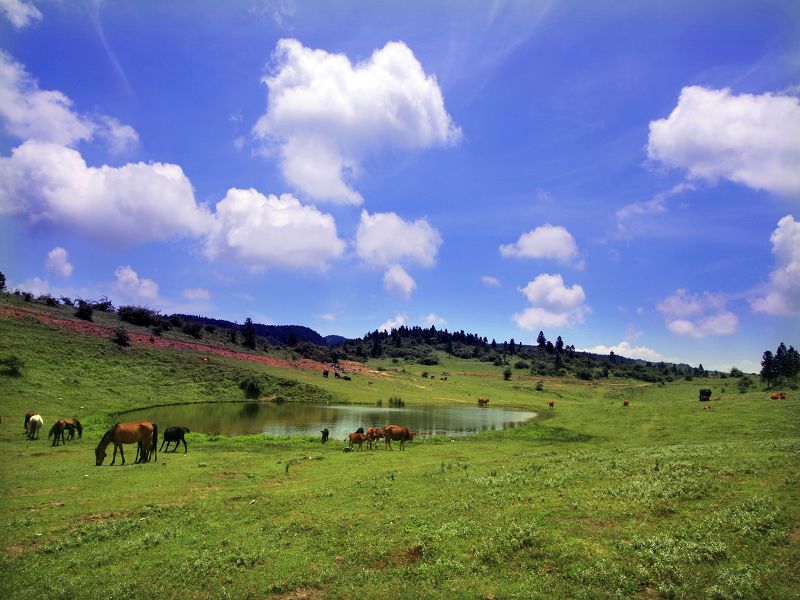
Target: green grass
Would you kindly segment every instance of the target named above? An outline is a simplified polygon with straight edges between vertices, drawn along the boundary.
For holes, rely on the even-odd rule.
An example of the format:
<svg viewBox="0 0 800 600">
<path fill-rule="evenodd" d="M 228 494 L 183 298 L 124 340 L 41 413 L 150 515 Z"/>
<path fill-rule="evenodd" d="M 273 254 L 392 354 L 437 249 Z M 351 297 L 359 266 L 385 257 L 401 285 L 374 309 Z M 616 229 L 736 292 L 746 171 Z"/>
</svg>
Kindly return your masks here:
<svg viewBox="0 0 800 600">
<path fill-rule="evenodd" d="M 544 392 L 535 392 L 536 377 L 502 380 L 502 369 L 489 364 L 445 358 L 435 368 L 370 360 L 368 366 L 385 370 L 339 382 L 314 372 L 271 368 L 243 361 L 136 347 L 120 350 L 107 340 L 43 326 L 34 320 L 0 319 L 0 356 L 17 355 L 26 362 L 19 378 L 0 374 L 0 522 L 0 597 L 151 597 L 355 598 L 360 596 L 418 598 L 796 598 L 800 577 L 800 396 L 791 391 L 786 401 L 771 401 L 763 390 L 737 394 L 734 380 L 699 380 L 656 386 L 614 380 L 592 384 L 544 379 Z M 267 395 L 288 394 L 290 400 L 374 403 L 398 395 L 407 403 L 475 404 L 478 396 L 490 397 L 491 405 L 518 406 L 540 411 L 542 418 L 524 427 L 455 439 L 437 438 L 415 441 L 406 451 L 343 453 L 341 442 L 293 438 L 188 436 L 189 453 L 160 454 L 157 464 L 94 467 L 94 447 L 117 411 L 155 403 L 243 399 L 239 381 L 252 375 L 265 383 Z M 87 425 L 83 438 L 54 449 L 46 439 L 27 441 L 22 433 L 22 416 L 30 407 L 40 410 L 48 426 L 59 416 L 76 416 Z M 722 399 L 705 412 L 696 397 L 699 387 L 711 387 Z"/>
</svg>

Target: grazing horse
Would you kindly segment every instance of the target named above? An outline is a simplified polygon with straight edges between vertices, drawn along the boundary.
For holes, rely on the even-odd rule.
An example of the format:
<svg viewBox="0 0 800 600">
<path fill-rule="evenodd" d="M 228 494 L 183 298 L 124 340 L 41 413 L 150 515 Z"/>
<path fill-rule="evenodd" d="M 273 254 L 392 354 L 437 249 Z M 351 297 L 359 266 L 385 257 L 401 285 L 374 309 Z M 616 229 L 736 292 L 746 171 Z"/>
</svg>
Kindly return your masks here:
<svg viewBox="0 0 800 600">
<path fill-rule="evenodd" d="M 328 442 L 327 441 L 329 437 L 329 431 L 326 427 L 325 429 L 321 430 L 322 438 L 322 443 Z"/>
<path fill-rule="evenodd" d="M 174 442 L 175 446 L 173 452 L 177 450 L 180 441 L 183 443 L 185 450 L 185 454 L 189 451 L 184 437 L 186 433 L 190 433 L 189 428 L 180 426 L 172 426 L 166 428 L 163 434 L 163 440 L 159 451 L 163 450 L 165 443 L 167 447 L 168 452 L 170 443 Z"/>
<path fill-rule="evenodd" d="M 26 434 L 28 431 L 28 425 L 31 417 L 37 414 L 39 414 L 35 411 L 29 411 L 25 414 L 24 423 L 24 427 Z"/>
<path fill-rule="evenodd" d="M 82 439 L 82 426 L 77 418 L 66 418 L 64 419 L 60 419 L 64 424 L 64 429 L 69 432 L 69 438 L 70 440 L 74 439 L 74 435 L 76 430 L 78 433 L 78 437 Z"/>
<path fill-rule="evenodd" d="M 63 419 L 57 419 L 53 425 L 48 435 L 48 439 L 54 437 L 52 445 L 53 447 L 57 446 L 60 438 L 62 444 L 66 444 L 64 432 L 65 428 L 65 423 Z"/>
<path fill-rule="evenodd" d="M 623 406 L 625 407 L 629 406 L 629 399 L 628 401 L 627 399 L 623 401 Z"/>
<path fill-rule="evenodd" d="M 28 439 L 39 439 L 39 431 L 43 425 L 43 421 L 42 417 L 38 414 L 34 414 L 29 418 L 27 426 L 27 435 Z"/>
<path fill-rule="evenodd" d="M 97 467 L 101 465 L 107 455 L 106 448 L 110 443 L 114 443 L 114 454 L 111 465 L 115 464 L 116 456 L 118 449 L 122 457 L 122 464 L 125 464 L 123 444 L 137 443 L 137 457 L 136 462 L 148 462 L 151 452 L 155 453 L 157 442 L 157 425 L 147 421 L 136 422 L 117 423 L 106 432 L 95 450 Z"/>
<path fill-rule="evenodd" d="M 478 398 L 477 402 L 478 404 L 478 406 L 485 407 L 487 406 L 489 402 L 489 398 Z"/>
<path fill-rule="evenodd" d="M 387 425 L 383 430 L 384 433 L 385 447 L 391 450 L 391 440 L 400 440 L 400 450 L 404 450 L 404 443 L 407 441 L 412 442 L 415 434 L 409 428 L 395 425 Z"/>
<path fill-rule="evenodd" d="M 377 447 L 377 443 L 379 439 L 384 437 L 384 433 L 382 429 L 369 427 L 366 432 L 368 443 L 369 450 L 374 448 L 372 446 Z"/>
<path fill-rule="evenodd" d="M 349 434 L 348 438 L 349 442 L 349 448 L 351 451 L 354 445 L 358 445 L 358 450 L 361 452 L 363 443 L 368 439 L 366 434 L 362 433 L 355 432 Z"/>
<path fill-rule="evenodd" d="M 554 409 L 555 402 L 554 400 L 550 400 L 548 401 L 548 405 L 551 411 L 552 410 Z"/>
</svg>

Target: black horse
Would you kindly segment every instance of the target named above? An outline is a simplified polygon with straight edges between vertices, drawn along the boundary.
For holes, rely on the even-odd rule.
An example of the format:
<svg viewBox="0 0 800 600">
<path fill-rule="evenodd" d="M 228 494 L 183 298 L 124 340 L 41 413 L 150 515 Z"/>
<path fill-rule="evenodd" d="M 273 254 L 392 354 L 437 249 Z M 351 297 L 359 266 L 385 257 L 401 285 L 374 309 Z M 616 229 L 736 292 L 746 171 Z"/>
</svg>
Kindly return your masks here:
<svg viewBox="0 0 800 600">
<path fill-rule="evenodd" d="M 327 441 L 329 437 L 329 431 L 326 427 L 325 429 L 321 430 L 322 438 L 322 443 L 328 442 Z"/>
<path fill-rule="evenodd" d="M 188 452 L 188 447 L 184 437 L 185 434 L 190 432 L 189 428 L 178 426 L 167 427 L 163 434 L 163 439 L 161 447 L 162 451 L 165 443 L 167 446 L 167 451 L 169 451 L 169 444 L 174 441 L 176 446 L 172 449 L 174 453 L 177 449 L 179 442 L 182 442 L 186 453 Z"/>
</svg>

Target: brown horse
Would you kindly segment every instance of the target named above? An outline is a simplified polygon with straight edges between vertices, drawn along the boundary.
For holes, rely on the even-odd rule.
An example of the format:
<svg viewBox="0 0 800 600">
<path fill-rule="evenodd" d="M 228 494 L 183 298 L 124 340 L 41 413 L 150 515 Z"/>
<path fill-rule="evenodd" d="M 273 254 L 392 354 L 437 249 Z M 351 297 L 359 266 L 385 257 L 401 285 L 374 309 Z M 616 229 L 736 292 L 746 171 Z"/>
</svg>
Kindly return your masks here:
<svg viewBox="0 0 800 600">
<path fill-rule="evenodd" d="M 48 439 L 54 437 L 52 445 L 54 447 L 58 445 L 60 440 L 62 444 L 66 444 L 64 432 L 65 428 L 65 423 L 63 419 L 60 419 L 55 421 L 48 435 Z"/>
<path fill-rule="evenodd" d="M 415 434 L 409 428 L 395 425 L 387 425 L 384 430 L 385 447 L 391 450 L 391 440 L 400 440 L 400 450 L 404 450 L 404 443 L 407 441 L 412 442 Z"/>
<path fill-rule="evenodd" d="M 114 454 L 111 465 L 115 464 L 117 450 L 119 450 L 122 457 L 122 465 L 126 464 L 122 444 L 137 443 L 137 457 L 135 462 L 139 463 L 148 462 L 152 454 L 157 455 L 157 441 L 158 437 L 157 426 L 149 421 L 117 423 L 106 432 L 95 450 L 97 466 L 101 466 L 106 456 L 106 448 L 110 443 L 114 443 Z"/>
<path fill-rule="evenodd" d="M 488 404 L 490 400 L 487 398 L 478 398 L 477 403 L 478 401 L 478 406 L 486 407 Z"/>
<path fill-rule="evenodd" d="M 24 423 L 24 428 L 26 433 L 28 432 L 28 428 L 29 422 L 32 416 L 39 414 L 35 411 L 29 411 L 25 414 Z"/>
<path fill-rule="evenodd" d="M 74 439 L 74 435 L 77 430 L 78 438 L 82 438 L 82 426 L 77 418 L 66 418 L 60 420 L 64 422 L 64 428 L 69 434 L 69 439 Z"/>
</svg>

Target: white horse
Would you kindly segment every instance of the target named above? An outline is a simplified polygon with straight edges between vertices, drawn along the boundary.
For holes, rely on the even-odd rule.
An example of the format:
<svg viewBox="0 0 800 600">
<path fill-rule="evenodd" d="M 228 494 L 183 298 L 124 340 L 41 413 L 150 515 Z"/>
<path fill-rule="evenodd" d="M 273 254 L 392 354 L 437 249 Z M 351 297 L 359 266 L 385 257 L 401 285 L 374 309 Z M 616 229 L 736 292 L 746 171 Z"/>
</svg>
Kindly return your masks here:
<svg viewBox="0 0 800 600">
<path fill-rule="evenodd" d="M 43 425 L 43 420 L 40 415 L 36 414 L 31 417 L 28 423 L 27 435 L 29 439 L 34 439 L 34 435 L 38 440 L 39 436 L 39 431 Z"/>
</svg>

